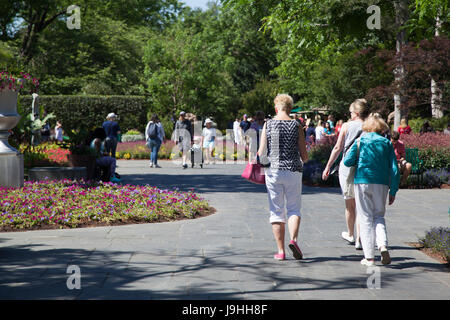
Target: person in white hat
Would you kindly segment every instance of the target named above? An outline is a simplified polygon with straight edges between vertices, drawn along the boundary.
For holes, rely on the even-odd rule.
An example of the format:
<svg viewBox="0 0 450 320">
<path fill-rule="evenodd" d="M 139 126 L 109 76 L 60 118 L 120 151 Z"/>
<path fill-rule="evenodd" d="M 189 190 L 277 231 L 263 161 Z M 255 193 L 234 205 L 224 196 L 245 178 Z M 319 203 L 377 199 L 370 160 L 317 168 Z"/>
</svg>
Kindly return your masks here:
<svg viewBox="0 0 450 320">
<path fill-rule="evenodd" d="M 118 134 L 120 134 L 120 129 L 119 125 L 116 120 L 117 119 L 117 115 L 113 113 L 109 113 L 107 117 L 106 116 L 107 121 L 104 122 L 102 126 L 105 131 L 107 136 L 104 143 L 105 147 L 105 151 L 109 154 L 114 158 L 116 157 L 116 150 L 118 139 Z"/>
<path fill-rule="evenodd" d="M 214 165 L 215 163 L 215 159 L 211 156 L 215 146 L 216 130 L 216 129 L 212 127 L 213 122 L 211 119 L 207 118 L 205 121 L 205 127 L 203 128 L 202 137 L 202 143 L 203 149 L 204 147 L 206 161 L 205 164 L 209 164 L 212 160 Z"/>
</svg>

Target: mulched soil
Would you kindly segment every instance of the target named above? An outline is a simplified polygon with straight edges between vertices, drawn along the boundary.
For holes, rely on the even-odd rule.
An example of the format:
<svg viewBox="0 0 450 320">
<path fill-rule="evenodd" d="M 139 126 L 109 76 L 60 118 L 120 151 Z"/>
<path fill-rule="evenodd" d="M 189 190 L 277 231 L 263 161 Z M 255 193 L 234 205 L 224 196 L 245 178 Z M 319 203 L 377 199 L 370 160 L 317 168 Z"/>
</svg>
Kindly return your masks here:
<svg viewBox="0 0 450 320">
<path fill-rule="evenodd" d="M 439 253 L 437 253 L 434 251 L 432 249 L 423 247 L 420 243 L 414 242 L 410 242 L 406 244 L 419 250 L 430 257 L 436 260 L 440 263 L 445 265 L 447 269 L 448 272 L 450 272 L 450 262 L 447 262 L 443 256 Z"/>
<path fill-rule="evenodd" d="M 159 216 L 156 220 L 148 221 L 137 219 L 117 220 L 109 222 L 97 221 L 93 221 L 86 218 L 86 220 L 79 223 L 76 227 L 72 227 L 59 225 L 51 225 L 43 224 L 38 226 L 34 226 L 26 229 L 19 229 L 13 228 L 9 226 L 4 226 L 0 227 L 0 232 L 19 232 L 23 231 L 44 230 L 65 229 L 88 228 L 96 227 L 113 226 L 117 226 L 135 224 L 145 224 L 152 223 L 169 222 L 183 220 L 191 220 L 199 218 L 208 216 L 217 212 L 216 208 L 210 207 L 208 209 L 204 210 L 198 214 L 193 218 L 179 217 L 170 219 L 163 216 Z"/>
</svg>

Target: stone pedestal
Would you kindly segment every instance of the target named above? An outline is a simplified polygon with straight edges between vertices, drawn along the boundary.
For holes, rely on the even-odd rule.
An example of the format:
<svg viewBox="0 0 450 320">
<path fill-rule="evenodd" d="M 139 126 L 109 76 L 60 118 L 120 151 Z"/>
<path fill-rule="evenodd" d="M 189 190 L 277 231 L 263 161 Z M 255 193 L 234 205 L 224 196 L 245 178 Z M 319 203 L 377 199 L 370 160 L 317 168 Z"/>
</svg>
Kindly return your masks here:
<svg viewBox="0 0 450 320">
<path fill-rule="evenodd" d="M 8 187 L 18 188 L 23 187 L 24 183 L 24 164 L 23 155 L 19 153 L 9 153 L 5 154 L 0 154 L 0 187 Z"/>
<path fill-rule="evenodd" d="M 9 134 L 10 136 L 9 130 L 13 129 L 18 123 L 20 119 L 20 116 L 17 112 L 17 92 L 8 89 L 0 90 L 0 187 L 22 187 L 24 182 L 24 165 L 23 156 L 15 149 L 9 145 L 8 140 Z"/>
</svg>

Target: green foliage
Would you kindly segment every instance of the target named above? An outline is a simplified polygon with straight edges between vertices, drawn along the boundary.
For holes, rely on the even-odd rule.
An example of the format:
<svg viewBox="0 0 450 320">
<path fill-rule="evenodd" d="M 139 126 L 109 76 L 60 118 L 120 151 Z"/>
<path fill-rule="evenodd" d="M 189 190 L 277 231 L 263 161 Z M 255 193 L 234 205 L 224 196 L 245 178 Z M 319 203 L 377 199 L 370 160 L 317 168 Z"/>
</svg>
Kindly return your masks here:
<svg viewBox="0 0 450 320">
<path fill-rule="evenodd" d="M 126 131 L 124 135 L 141 135 L 141 132 L 137 131 L 139 130 L 132 129 L 127 131 Z"/>
<path fill-rule="evenodd" d="M 57 120 L 61 122 L 63 126 L 63 130 L 70 136 L 72 132 L 83 129 L 88 130 L 92 130 L 98 127 L 101 127 L 106 118 L 109 113 L 113 112 L 119 116 L 118 122 L 123 132 L 124 131 L 138 127 L 144 130 L 147 123 L 146 120 L 148 105 L 145 97 L 141 96 L 68 96 L 61 95 L 57 96 L 39 96 L 39 104 L 45 108 L 46 112 L 54 114 Z M 20 104 L 23 106 L 31 105 L 31 97 L 20 97 Z"/>
<path fill-rule="evenodd" d="M 419 239 L 419 243 L 425 248 L 432 249 L 433 252 L 440 254 L 445 261 L 450 262 L 450 228 L 446 227 L 435 227 L 428 231 L 425 236 Z"/>
<path fill-rule="evenodd" d="M 323 138 L 320 142 L 313 146 L 311 148 L 309 152 L 309 158 L 310 160 L 321 164 L 324 166 L 326 165 L 331 154 L 333 148 L 337 140 L 337 136 L 332 136 L 328 137 L 328 136 Z"/>
<path fill-rule="evenodd" d="M 421 128 L 424 123 L 424 122 L 428 121 L 433 128 L 437 131 L 443 131 L 447 126 L 450 122 L 450 118 L 449 116 L 445 116 L 441 118 L 417 118 L 408 120 L 408 124 L 411 128 L 413 132 L 418 133 L 419 133 Z"/>
<path fill-rule="evenodd" d="M 419 157 L 423 162 L 423 167 L 426 169 L 439 169 L 443 168 L 446 169 L 450 169 L 450 153 L 448 147 L 443 149 L 419 149 Z"/>
<path fill-rule="evenodd" d="M 257 83 L 256 82 L 254 89 L 247 92 L 242 95 L 242 109 L 238 111 L 241 114 L 247 114 L 251 116 L 255 115 L 256 112 L 260 110 L 263 111 L 267 115 L 273 115 L 275 111 L 274 112 L 273 101 L 275 96 L 279 93 L 279 89 L 278 84 L 272 81 L 268 80 L 263 80 Z"/>
</svg>

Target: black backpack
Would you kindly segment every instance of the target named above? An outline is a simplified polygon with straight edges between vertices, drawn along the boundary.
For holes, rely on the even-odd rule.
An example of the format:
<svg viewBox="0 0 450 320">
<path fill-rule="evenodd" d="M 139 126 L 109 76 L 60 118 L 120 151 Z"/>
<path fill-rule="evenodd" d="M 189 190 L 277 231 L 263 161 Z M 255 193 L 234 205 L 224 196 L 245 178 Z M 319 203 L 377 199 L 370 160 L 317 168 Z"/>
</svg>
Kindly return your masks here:
<svg viewBox="0 0 450 320">
<path fill-rule="evenodd" d="M 155 123 L 151 123 L 148 130 L 148 135 L 150 139 L 154 139 L 157 138 L 158 134 L 157 129 L 157 125 Z"/>
</svg>

